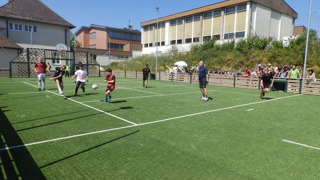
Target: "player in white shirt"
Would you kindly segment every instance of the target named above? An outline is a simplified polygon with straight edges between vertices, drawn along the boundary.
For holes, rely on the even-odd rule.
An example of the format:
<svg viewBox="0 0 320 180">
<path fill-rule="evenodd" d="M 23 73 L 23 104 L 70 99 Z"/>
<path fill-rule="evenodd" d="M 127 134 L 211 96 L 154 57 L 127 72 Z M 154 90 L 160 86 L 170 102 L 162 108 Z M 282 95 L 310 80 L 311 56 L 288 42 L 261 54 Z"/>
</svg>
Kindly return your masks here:
<svg viewBox="0 0 320 180">
<path fill-rule="evenodd" d="M 85 83 L 87 79 L 88 81 L 88 74 L 86 70 L 84 69 L 83 65 L 78 66 L 80 67 L 80 69 L 76 71 L 73 77 L 72 78 L 73 80 L 76 76 L 77 78 L 77 80 L 75 92 L 74 96 L 77 96 L 78 90 L 80 86 L 84 93 L 85 91 Z"/>
</svg>

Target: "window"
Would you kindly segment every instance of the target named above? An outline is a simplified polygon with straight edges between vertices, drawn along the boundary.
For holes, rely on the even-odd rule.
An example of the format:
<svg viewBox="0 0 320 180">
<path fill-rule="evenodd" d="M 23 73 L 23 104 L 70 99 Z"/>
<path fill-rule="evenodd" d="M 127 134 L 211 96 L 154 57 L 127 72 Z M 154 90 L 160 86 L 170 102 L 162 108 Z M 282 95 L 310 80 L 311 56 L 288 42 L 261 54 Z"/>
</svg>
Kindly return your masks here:
<svg viewBox="0 0 320 180">
<path fill-rule="evenodd" d="M 13 23 L 9 23 L 9 29 L 12 30 L 13 30 Z"/>
<path fill-rule="evenodd" d="M 224 34 L 224 39 L 233 39 L 234 37 L 234 33 L 228 33 Z"/>
<path fill-rule="evenodd" d="M 229 7 L 231 8 L 226 8 L 225 12 L 227 13 L 225 14 L 230 14 L 235 13 L 235 7 Z"/>
<path fill-rule="evenodd" d="M 148 26 L 147 26 L 143 28 L 145 30 L 143 31 L 148 31 Z"/>
<path fill-rule="evenodd" d="M 153 45 L 153 43 L 149 43 L 149 47 L 152 47 Z"/>
<path fill-rule="evenodd" d="M 201 16 L 200 15 L 196 15 L 195 17 L 194 15 L 194 21 L 200 21 Z"/>
<path fill-rule="evenodd" d="M 33 26 L 33 32 L 36 33 L 37 31 L 37 27 L 35 26 Z"/>
<path fill-rule="evenodd" d="M 175 26 L 176 24 L 176 20 L 171 20 L 170 23 L 171 26 Z"/>
<path fill-rule="evenodd" d="M 221 11 L 214 11 L 213 15 L 214 13 L 214 15 L 212 16 L 217 17 L 221 16 Z"/>
<path fill-rule="evenodd" d="M 122 44 L 110 43 L 110 49 L 122 50 L 124 45 Z"/>
<path fill-rule="evenodd" d="M 178 19 L 177 22 L 178 25 L 183 24 L 183 19 Z"/>
<path fill-rule="evenodd" d="M 14 30 L 18 31 L 19 29 L 18 24 L 14 24 Z"/>
<path fill-rule="evenodd" d="M 188 38 L 186 39 L 185 40 L 186 43 L 191 43 L 192 42 L 192 38 Z"/>
<path fill-rule="evenodd" d="M 199 42 L 200 40 L 200 38 L 199 37 L 195 37 L 194 39 L 193 37 L 193 42 Z"/>
<path fill-rule="evenodd" d="M 160 42 L 155 42 L 155 46 L 160 46 Z"/>
<path fill-rule="evenodd" d="M 161 46 L 164 46 L 165 45 L 165 41 L 162 41 L 161 44 Z"/>
<path fill-rule="evenodd" d="M 220 35 L 213 35 L 213 38 L 217 40 L 220 40 Z"/>
<path fill-rule="evenodd" d="M 89 48 L 96 49 L 96 44 L 94 44 L 89 46 L 91 47 Z"/>
<path fill-rule="evenodd" d="M 146 43 L 145 42 L 144 47 L 148 47 L 148 43 Z"/>
<path fill-rule="evenodd" d="M 204 19 L 207 19 L 212 18 L 212 12 L 207 12 L 205 13 L 204 13 L 203 17 L 204 15 Z"/>
<path fill-rule="evenodd" d="M 22 26 L 23 25 L 19 24 L 19 31 L 22 31 Z"/>
<path fill-rule="evenodd" d="M 134 41 L 141 41 L 141 35 L 136 34 L 132 34 L 120 32 L 112 31 L 108 31 L 108 34 L 110 38 L 117 39 L 127 40 Z M 151 27 L 152 29 L 152 26 L 148 26 Z"/>
<path fill-rule="evenodd" d="M 242 32 L 236 32 L 236 38 L 241 38 L 245 37 L 245 32 L 244 31 Z"/>
<path fill-rule="evenodd" d="M 186 23 L 189 23 L 193 21 L 193 17 L 191 16 L 187 17 L 186 18 Z"/>
<path fill-rule="evenodd" d="M 246 5 L 239 5 L 241 6 L 237 6 L 237 12 L 246 11 Z"/>
<path fill-rule="evenodd" d="M 90 33 L 90 40 L 96 39 L 96 32 L 92 32 L 94 33 Z"/>
<path fill-rule="evenodd" d="M 28 25 L 25 25 L 25 31 L 28 32 L 29 30 L 29 29 Z"/>
<path fill-rule="evenodd" d="M 32 26 L 27 27 L 30 29 L 27 31 L 31 32 L 32 30 Z"/>
<path fill-rule="evenodd" d="M 159 28 L 165 28 L 165 22 L 161 22 L 160 24 L 159 22 Z"/>
<path fill-rule="evenodd" d="M 176 44 L 176 40 L 171 40 L 170 43 L 172 45 Z"/>
<path fill-rule="evenodd" d="M 177 42 L 177 44 L 182 44 L 182 39 L 178 39 Z"/>
<path fill-rule="evenodd" d="M 203 41 L 206 41 L 211 39 L 211 36 L 204 36 L 203 39 Z"/>
</svg>

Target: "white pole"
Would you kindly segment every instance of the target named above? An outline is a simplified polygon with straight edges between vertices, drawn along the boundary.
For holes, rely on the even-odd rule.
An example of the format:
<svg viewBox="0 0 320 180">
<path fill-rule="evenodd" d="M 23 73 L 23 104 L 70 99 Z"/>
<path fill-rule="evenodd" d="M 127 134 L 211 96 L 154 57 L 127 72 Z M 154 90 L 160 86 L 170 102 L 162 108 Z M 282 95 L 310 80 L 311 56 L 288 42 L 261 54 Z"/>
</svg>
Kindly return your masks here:
<svg viewBox="0 0 320 180">
<path fill-rule="evenodd" d="M 303 74 L 303 78 L 302 76 L 303 80 L 304 80 L 306 76 L 306 68 L 308 53 L 309 40 L 310 28 L 311 18 L 312 4 L 312 0 L 310 0 L 309 16 L 308 23 L 307 35 L 306 42 L 305 55 L 304 59 Z"/>
<path fill-rule="evenodd" d="M 30 29 L 29 27 L 30 31 L 31 43 L 31 48 L 33 48 L 33 37 L 32 30 L 33 32 L 33 27 L 32 25 Z"/>
<path fill-rule="evenodd" d="M 159 7 L 156 7 L 157 13 L 157 20 L 156 35 L 156 77 L 158 74 L 158 40 L 159 42 L 158 37 L 158 33 L 159 21 L 158 23 L 159 19 Z"/>
</svg>

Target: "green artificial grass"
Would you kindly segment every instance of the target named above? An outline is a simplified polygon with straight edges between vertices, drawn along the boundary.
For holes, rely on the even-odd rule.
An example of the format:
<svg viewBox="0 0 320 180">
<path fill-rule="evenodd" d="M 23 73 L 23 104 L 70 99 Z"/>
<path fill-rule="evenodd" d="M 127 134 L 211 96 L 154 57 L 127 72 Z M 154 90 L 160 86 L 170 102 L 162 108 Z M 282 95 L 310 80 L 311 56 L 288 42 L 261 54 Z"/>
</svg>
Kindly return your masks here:
<svg viewBox="0 0 320 180">
<path fill-rule="evenodd" d="M 66 100 L 56 95 L 57 89 L 52 81 L 47 81 L 46 87 L 47 91 L 38 91 L 33 85 L 37 86 L 37 79 L 0 79 L 0 105 L 1 109 L 0 134 L 1 132 L 0 149 L 6 147 L 20 147 L 0 151 L 0 179 L 12 179 L 16 178 L 29 179 L 167 179 L 319 179 L 319 150 L 288 143 L 283 141 L 284 139 L 320 148 L 318 107 L 320 96 L 290 94 L 281 92 L 271 92 L 266 95 L 267 99 L 259 100 L 259 90 L 254 90 L 209 86 L 209 95 L 213 100 L 206 102 L 200 101 L 201 95 L 197 85 L 162 81 L 150 81 L 149 88 L 142 88 L 142 79 L 133 79 L 117 78 L 116 89 L 112 94 L 112 103 L 103 103 L 105 88 L 103 78 L 91 78 L 86 85 L 87 91 L 83 94 L 79 88 L 79 96 L 73 97 L 75 85 L 73 80 L 64 78 Z M 93 83 L 98 84 L 97 91 L 90 88 Z M 122 118 L 133 123 L 131 124 L 120 119 Z"/>
</svg>

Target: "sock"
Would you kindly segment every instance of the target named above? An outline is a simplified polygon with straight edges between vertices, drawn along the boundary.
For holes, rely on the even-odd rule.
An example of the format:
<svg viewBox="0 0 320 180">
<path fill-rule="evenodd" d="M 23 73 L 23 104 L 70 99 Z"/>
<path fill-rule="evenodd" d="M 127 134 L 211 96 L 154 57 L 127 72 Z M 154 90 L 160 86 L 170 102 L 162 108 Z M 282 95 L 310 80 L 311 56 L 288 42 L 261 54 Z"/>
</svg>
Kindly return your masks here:
<svg viewBox="0 0 320 180">
<path fill-rule="evenodd" d="M 38 80 L 38 88 L 41 88 L 41 80 Z"/>
<path fill-rule="evenodd" d="M 46 88 L 45 87 L 45 82 L 42 82 L 42 89 Z"/>
<path fill-rule="evenodd" d="M 59 92 L 60 94 L 63 93 L 60 87 L 58 87 Z"/>
</svg>

